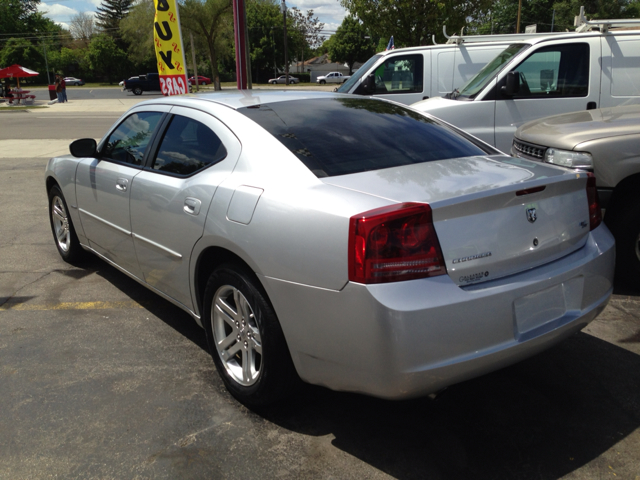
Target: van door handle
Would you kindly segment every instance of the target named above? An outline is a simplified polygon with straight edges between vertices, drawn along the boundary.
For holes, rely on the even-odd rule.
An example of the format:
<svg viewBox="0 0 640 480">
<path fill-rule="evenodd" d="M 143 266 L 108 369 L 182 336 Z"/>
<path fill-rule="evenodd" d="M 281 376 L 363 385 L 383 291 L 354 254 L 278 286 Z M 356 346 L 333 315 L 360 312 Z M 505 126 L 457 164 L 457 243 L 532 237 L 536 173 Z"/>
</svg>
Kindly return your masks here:
<svg viewBox="0 0 640 480">
<path fill-rule="evenodd" d="M 116 189 L 120 191 L 125 192 L 127 191 L 128 183 L 128 179 L 124 178 L 118 178 L 116 181 Z"/>
<path fill-rule="evenodd" d="M 596 102 L 592 101 L 587 103 L 587 108 L 585 109 L 590 110 L 598 108 Z"/>
<path fill-rule="evenodd" d="M 191 197 L 186 197 L 184 203 L 183 211 L 188 214 L 196 216 L 199 214 L 201 206 L 201 200 Z"/>
<path fill-rule="evenodd" d="M 423 96 L 422 99 L 423 100 L 429 99 L 429 96 Z"/>
</svg>

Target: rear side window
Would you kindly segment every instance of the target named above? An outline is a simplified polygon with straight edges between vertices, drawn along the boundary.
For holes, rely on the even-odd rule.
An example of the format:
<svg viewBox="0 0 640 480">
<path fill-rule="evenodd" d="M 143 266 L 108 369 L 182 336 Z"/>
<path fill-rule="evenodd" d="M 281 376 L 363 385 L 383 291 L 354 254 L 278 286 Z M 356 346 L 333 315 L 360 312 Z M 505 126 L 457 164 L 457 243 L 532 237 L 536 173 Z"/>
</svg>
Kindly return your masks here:
<svg viewBox="0 0 640 480">
<path fill-rule="evenodd" d="M 281 102 L 242 108 L 238 110 L 267 130 L 302 161 L 318 177 L 335 176 L 445 159 L 487 154 L 482 149 L 445 126 L 406 107 L 388 102 L 358 97 L 351 98 L 327 98 Z"/>
<path fill-rule="evenodd" d="M 217 163 L 226 157 L 227 153 L 224 146 L 216 134 L 207 126 L 195 120 L 179 115 L 174 115 L 162 139 L 155 159 L 152 164 L 152 169 L 163 172 L 180 175 L 189 175 L 210 165 Z"/>
</svg>

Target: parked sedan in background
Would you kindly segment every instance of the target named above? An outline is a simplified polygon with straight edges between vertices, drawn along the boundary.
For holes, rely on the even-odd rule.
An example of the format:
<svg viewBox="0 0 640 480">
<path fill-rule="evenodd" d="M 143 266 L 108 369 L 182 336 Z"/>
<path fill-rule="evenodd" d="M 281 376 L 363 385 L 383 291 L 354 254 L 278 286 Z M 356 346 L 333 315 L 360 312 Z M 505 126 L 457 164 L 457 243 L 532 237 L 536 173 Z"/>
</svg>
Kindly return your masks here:
<svg viewBox="0 0 640 480">
<path fill-rule="evenodd" d="M 198 84 L 201 85 L 207 85 L 212 83 L 210 78 L 202 76 L 198 76 Z M 189 78 L 189 81 L 191 85 L 196 85 L 195 76 L 193 76 Z"/>
<path fill-rule="evenodd" d="M 70 85 L 79 86 L 85 85 L 85 82 L 81 79 L 80 79 L 73 77 L 65 77 L 64 79 L 66 83 L 66 85 Z"/>
<path fill-rule="evenodd" d="M 603 310 L 612 292 L 614 239 L 601 220 L 593 176 L 508 156 L 438 120 L 391 101 L 318 92 L 245 91 L 160 99 L 139 103 L 123 116 L 97 145 L 93 138 L 73 141 L 70 155 L 50 159 L 45 173 L 51 226 L 61 258 L 74 263 L 87 249 L 191 314 L 204 330 L 215 366 L 230 393 L 251 406 L 273 402 L 292 391 L 300 379 L 313 384 L 390 399 L 417 397 L 529 357 L 583 328 Z"/>
<path fill-rule="evenodd" d="M 286 82 L 286 75 L 281 75 L 280 77 L 272 79 L 269 79 L 268 82 L 270 84 L 285 84 Z M 300 82 L 300 80 L 299 79 L 295 77 L 289 76 L 289 83 L 292 84 L 296 84 Z"/>
<path fill-rule="evenodd" d="M 615 107 L 581 111 L 553 116 L 530 122 L 520 127 L 516 132 L 511 151 L 512 155 L 538 161 L 542 161 L 576 170 L 594 172 L 597 179 L 597 186 L 602 206 L 606 211 L 604 220 L 616 239 L 616 272 L 624 279 L 636 281 L 640 273 L 640 105 Z"/>
</svg>

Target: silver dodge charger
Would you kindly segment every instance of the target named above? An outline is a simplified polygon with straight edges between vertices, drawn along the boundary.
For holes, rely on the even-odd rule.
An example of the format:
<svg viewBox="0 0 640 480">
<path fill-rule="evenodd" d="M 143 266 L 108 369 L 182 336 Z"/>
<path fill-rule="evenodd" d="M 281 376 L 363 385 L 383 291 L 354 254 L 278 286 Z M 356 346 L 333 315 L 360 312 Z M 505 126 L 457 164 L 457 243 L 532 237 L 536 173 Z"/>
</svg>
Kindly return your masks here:
<svg viewBox="0 0 640 480">
<path fill-rule="evenodd" d="M 71 155 L 50 159 L 45 175 L 51 225 L 56 246 L 63 259 L 73 264 L 89 251 L 191 314 L 204 330 L 215 365 L 229 392 L 248 405 L 268 404 L 292 393 L 300 381 L 394 400 L 420 396 L 527 358 L 586 326 L 603 310 L 612 292 L 615 241 L 601 220 L 594 176 L 511 157 L 437 119 L 393 102 L 321 92 L 238 91 L 157 99 L 136 104 L 100 140 L 80 139 L 70 145 Z"/>
</svg>

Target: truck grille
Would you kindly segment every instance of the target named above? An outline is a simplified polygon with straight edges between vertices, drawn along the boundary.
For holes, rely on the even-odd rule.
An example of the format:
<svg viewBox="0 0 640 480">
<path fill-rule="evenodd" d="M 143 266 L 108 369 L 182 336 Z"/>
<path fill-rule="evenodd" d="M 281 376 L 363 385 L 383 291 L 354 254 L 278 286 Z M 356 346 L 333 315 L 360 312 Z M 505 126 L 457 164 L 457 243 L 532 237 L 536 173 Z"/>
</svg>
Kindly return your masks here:
<svg viewBox="0 0 640 480">
<path fill-rule="evenodd" d="M 514 150 L 523 156 L 542 160 L 546 151 L 546 147 L 531 144 L 514 139 L 513 144 Z"/>
</svg>

